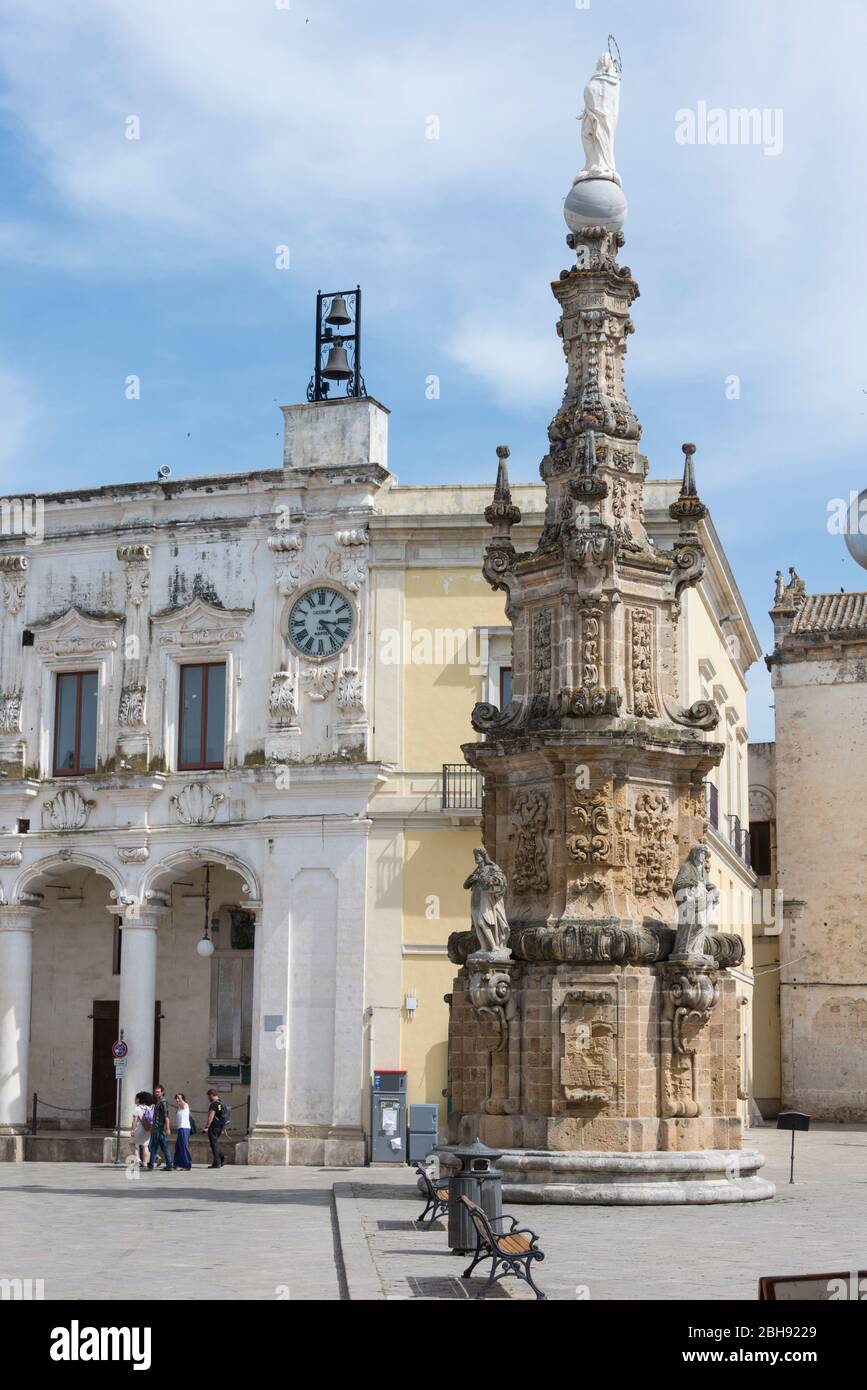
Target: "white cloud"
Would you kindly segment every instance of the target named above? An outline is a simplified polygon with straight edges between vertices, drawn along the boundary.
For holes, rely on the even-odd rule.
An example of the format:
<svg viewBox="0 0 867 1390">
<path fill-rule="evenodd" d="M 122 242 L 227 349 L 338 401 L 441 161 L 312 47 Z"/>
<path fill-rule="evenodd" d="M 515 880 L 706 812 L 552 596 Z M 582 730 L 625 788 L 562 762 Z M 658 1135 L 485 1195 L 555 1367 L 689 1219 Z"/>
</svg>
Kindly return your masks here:
<svg viewBox="0 0 867 1390">
<path fill-rule="evenodd" d="M 535 409 L 541 406 L 551 407 L 559 402 L 558 379 L 565 380 L 565 363 L 559 341 L 550 329 L 545 333 L 536 333 L 524 326 L 465 319 L 446 343 L 446 350 L 459 367 L 474 381 L 481 382 L 497 402 L 512 410 Z"/>
</svg>

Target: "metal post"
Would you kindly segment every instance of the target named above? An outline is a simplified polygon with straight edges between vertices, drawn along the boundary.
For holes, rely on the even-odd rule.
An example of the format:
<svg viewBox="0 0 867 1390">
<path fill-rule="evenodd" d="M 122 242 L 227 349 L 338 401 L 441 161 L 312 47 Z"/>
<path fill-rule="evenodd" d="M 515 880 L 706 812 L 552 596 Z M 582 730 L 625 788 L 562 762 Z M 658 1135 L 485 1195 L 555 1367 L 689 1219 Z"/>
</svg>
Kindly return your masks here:
<svg viewBox="0 0 867 1390">
<path fill-rule="evenodd" d="M 37 1132 L 37 1115 L 38 1099 L 37 1092 L 34 1091 L 32 1097 L 31 1135 L 36 1136 Z"/>
<path fill-rule="evenodd" d="M 120 1164 L 120 1143 L 121 1109 L 122 1077 L 116 1070 L 116 1144 L 114 1165 L 117 1166 Z M 119 1032 L 119 1039 L 123 1041 L 125 1031 L 121 1028 Z"/>
<path fill-rule="evenodd" d="M 790 1177 L 789 1181 L 791 1185 L 794 1180 L 793 1176 L 794 1162 L 795 1134 L 794 1128 L 791 1133 L 791 1144 L 790 1167 Z"/>
<path fill-rule="evenodd" d="M 322 328 L 321 315 L 323 294 L 318 291 L 316 309 L 316 340 L 314 374 L 314 400 L 322 400 L 321 377 Z"/>
<path fill-rule="evenodd" d="M 361 306 L 361 287 L 357 285 L 355 297 L 354 370 L 353 393 L 356 398 L 360 397 L 361 392 L 360 387 L 361 375 L 360 370 Z"/>
<path fill-rule="evenodd" d="M 246 1132 L 249 1136 L 250 1130 L 250 1122 L 251 1100 L 251 1095 L 248 1094 L 246 1105 Z"/>
</svg>

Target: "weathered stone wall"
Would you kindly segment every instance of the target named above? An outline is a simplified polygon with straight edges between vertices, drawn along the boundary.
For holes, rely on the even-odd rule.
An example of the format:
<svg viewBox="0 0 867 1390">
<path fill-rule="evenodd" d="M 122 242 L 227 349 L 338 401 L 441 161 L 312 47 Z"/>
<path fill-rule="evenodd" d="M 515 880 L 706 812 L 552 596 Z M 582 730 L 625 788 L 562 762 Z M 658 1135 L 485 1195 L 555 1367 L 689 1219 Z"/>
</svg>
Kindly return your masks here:
<svg viewBox="0 0 867 1390">
<path fill-rule="evenodd" d="M 781 950 L 782 1106 L 806 1111 L 818 1119 L 857 1122 L 867 1121 L 867 952 L 863 929 L 864 859 L 867 842 L 867 808 L 862 787 L 867 758 L 867 661 L 828 655 L 825 659 L 785 662 L 776 678 L 776 752 L 778 879 L 786 904 Z"/>
</svg>

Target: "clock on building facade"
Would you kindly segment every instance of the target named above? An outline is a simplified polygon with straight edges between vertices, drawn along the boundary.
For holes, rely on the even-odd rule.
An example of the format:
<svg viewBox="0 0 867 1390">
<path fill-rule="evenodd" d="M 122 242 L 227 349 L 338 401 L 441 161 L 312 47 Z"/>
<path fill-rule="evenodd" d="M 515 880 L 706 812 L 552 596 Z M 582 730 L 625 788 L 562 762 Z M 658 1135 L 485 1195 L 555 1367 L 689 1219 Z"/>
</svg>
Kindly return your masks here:
<svg viewBox="0 0 867 1390">
<path fill-rule="evenodd" d="M 329 586 L 318 586 L 307 591 L 294 604 L 289 615 L 287 633 L 290 643 L 306 658 L 332 658 L 347 644 L 355 622 L 352 607 L 348 599 L 339 591 Z"/>
</svg>

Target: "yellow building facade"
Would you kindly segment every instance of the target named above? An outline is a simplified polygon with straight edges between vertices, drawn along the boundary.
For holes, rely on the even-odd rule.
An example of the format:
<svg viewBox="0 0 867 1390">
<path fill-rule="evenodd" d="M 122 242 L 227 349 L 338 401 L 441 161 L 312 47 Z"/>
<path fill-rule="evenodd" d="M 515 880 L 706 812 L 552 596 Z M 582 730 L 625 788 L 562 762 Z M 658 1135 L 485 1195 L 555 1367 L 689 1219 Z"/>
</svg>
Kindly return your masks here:
<svg viewBox="0 0 867 1390">
<path fill-rule="evenodd" d="M 382 524 L 395 543 L 394 586 L 399 589 L 400 639 L 380 623 L 379 639 L 400 661 L 400 711 L 396 710 L 401 764 L 372 806 L 374 821 L 391 827 L 388 855 L 401 861 L 401 1003 L 397 1013 L 385 1003 L 374 1027 L 373 1066 L 399 1066 L 408 1072 L 408 1103 L 438 1103 L 443 1126 L 448 1106 L 448 995 L 456 970 L 445 954 L 449 934 L 469 927 L 468 896 L 462 885 L 473 866 L 472 850 L 480 843 L 481 778 L 464 764 L 460 745 L 476 740 L 469 718 L 475 702 L 507 703 L 511 634 L 501 593 L 490 590 L 480 571 L 489 530 L 482 516 L 492 488 L 474 485 L 454 488 L 393 488 Z M 711 697 L 721 709 L 720 724 L 705 738 L 725 743 L 725 755 L 707 784 L 711 872 L 721 891 L 720 928 L 743 936 L 746 952 L 742 967 L 732 971 L 742 987 L 742 1117 L 748 1122 L 752 1077 L 752 902 L 755 878 L 749 866 L 746 673 L 760 654 L 759 644 L 710 516 L 700 524 L 709 565 L 700 585 L 685 594 L 678 656 L 683 703 Z M 669 545 L 673 526 L 667 507 L 677 494 L 680 481 L 654 481 L 646 486 L 646 525 L 656 544 Z M 541 530 L 545 495 L 542 484 L 512 487 L 524 519 L 514 538 L 520 549 L 532 549 Z M 395 728 L 388 735 L 396 750 Z"/>
</svg>

